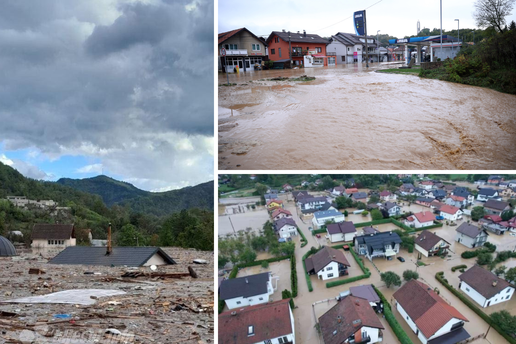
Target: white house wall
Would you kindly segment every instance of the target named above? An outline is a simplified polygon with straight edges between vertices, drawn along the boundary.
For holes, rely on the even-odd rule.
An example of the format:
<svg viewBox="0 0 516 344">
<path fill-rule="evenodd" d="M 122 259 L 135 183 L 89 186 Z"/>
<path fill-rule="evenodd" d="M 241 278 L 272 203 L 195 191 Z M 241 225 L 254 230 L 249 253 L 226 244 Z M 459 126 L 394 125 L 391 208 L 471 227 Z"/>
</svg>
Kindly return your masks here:
<svg viewBox="0 0 516 344">
<path fill-rule="evenodd" d="M 369 336 L 371 340 L 370 341 L 369 343 L 375 343 L 379 342 L 379 329 L 365 326 L 364 326 L 359 330 L 363 333 L 365 332 L 367 336 Z"/>
<path fill-rule="evenodd" d="M 225 302 L 228 308 L 231 309 L 248 306 L 252 306 L 252 305 L 268 303 L 269 301 L 269 293 L 264 293 L 266 294 L 262 294 L 253 296 L 247 298 L 241 297 L 225 300 Z"/>
<path fill-rule="evenodd" d="M 319 279 L 327 280 L 328 279 L 338 278 L 339 276 L 338 263 L 336 262 L 331 262 L 322 269 L 319 271 L 317 273 Z M 329 277 L 330 274 L 333 274 L 333 277 Z"/>
<path fill-rule="evenodd" d="M 460 285 L 460 289 L 472 299 L 476 302 L 482 307 L 485 308 L 490 300 L 490 306 L 507 301 L 511 299 L 514 292 L 514 288 L 510 287 L 506 288 L 489 299 L 487 299 L 479 293 L 473 288 L 465 282 L 463 280 Z M 509 297 L 507 300 L 507 295 Z"/>
<path fill-rule="evenodd" d="M 144 264 L 144 266 L 159 265 L 166 265 L 167 263 L 163 257 L 156 253 Z"/>
<path fill-rule="evenodd" d="M 297 229 L 295 226 L 289 225 L 285 225 L 279 230 L 279 234 L 281 238 L 286 238 L 297 235 Z"/>
<path fill-rule="evenodd" d="M 461 323 L 459 322 L 463 321 L 457 318 L 452 318 L 444 325 L 433 335 L 428 339 L 431 340 L 438 337 L 450 332 L 453 325 L 457 323 Z"/>
<path fill-rule="evenodd" d="M 428 251 L 423 248 L 417 244 L 416 243 L 415 248 L 416 250 L 420 252 L 426 257 L 430 256 L 429 255 Z"/>
<path fill-rule="evenodd" d="M 417 331 L 418 330 L 416 325 L 408 315 L 401 305 L 397 302 L 396 303 L 396 307 L 398 311 L 402 317 L 412 330 L 415 334 Z M 425 341 L 424 344 L 426 343 Z"/>
</svg>

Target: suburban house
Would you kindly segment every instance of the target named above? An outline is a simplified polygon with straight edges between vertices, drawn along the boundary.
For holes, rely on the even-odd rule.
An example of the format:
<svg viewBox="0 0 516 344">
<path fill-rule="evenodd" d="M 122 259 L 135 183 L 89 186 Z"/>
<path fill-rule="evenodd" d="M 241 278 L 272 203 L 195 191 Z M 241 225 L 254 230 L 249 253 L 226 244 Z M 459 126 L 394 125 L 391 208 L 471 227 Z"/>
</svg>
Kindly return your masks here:
<svg viewBox="0 0 516 344">
<path fill-rule="evenodd" d="M 261 344 L 265 343 L 276 344 L 295 344 L 295 324 L 293 315 L 288 298 L 278 301 L 241 308 L 221 313 L 218 317 L 218 343 L 223 344 Z"/>
<path fill-rule="evenodd" d="M 331 194 L 334 196 L 341 196 L 345 194 L 345 187 L 341 185 L 341 186 L 334 187 L 331 191 Z"/>
<path fill-rule="evenodd" d="M 416 213 L 406 218 L 405 224 L 412 227 L 419 228 L 430 226 L 434 224 L 435 216 L 432 212 L 428 211 L 424 211 L 422 212 Z"/>
<path fill-rule="evenodd" d="M 366 58 L 365 47 L 365 36 L 361 36 L 354 34 L 339 32 L 332 36 L 327 47 L 327 52 L 334 52 L 337 58 L 337 64 L 342 64 L 361 63 Z M 367 37 L 368 45 L 369 58 L 372 58 L 374 62 L 378 62 L 378 46 L 376 38 L 377 37 L 369 36 Z M 381 60 L 386 59 L 386 55 L 383 51 L 380 55 Z"/>
<path fill-rule="evenodd" d="M 289 184 L 287 183 L 282 186 L 282 187 L 284 191 L 289 191 L 293 190 L 293 187 Z"/>
<path fill-rule="evenodd" d="M 62 248 L 72 246 L 76 246 L 76 242 L 75 229 L 73 224 L 34 224 L 31 237 L 32 241 L 31 247 L 36 248 L 46 248 L 53 247 Z"/>
<path fill-rule="evenodd" d="M 441 208 L 444 204 L 445 203 L 440 202 L 437 200 L 433 200 L 430 204 L 431 209 L 435 210 L 433 211 L 439 213 Z"/>
<path fill-rule="evenodd" d="M 479 220 L 479 224 L 485 229 L 494 233 L 498 235 L 501 235 L 511 228 L 509 221 L 503 221 L 500 215 L 486 215 L 481 219 Z"/>
<path fill-rule="evenodd" d="M 345 191 L 346 195 L 350 197 L 351 197 L 352 194 L 360 191 L 358 191 L 358 188 L 347 188 Z"/>
<path fill-rule="evenodd" d="M 418 197 L 417 199 L 416 197 L 415 203 L 418 204 L 428 207 L 430 207 L 432 202 L 435 200 L 433 198 L 425 197 Z"/>
<path fill-rule="evenodd" d="M 433 233 L 427 230 L 425 230 L 419 234 L 419 235 L 415 240 L 415 249 L 421 253 L 426 257 L 430 257 L 439 253 L 447 253 L 447 249 L 449 248 L 450 243 Z"/>
<path fill-rule="evenodd" d="M 432 197 L 438 200 L 442 200 L 443 199 L 447 196 L 447 192 L 445 190 L 439 189 L 435 189 L 437 190 L 430 190 L 432 191 L 428 192 L 428 196 Z"/>
<path fill-rule="evenodd" d="M 353 239 L 355 252 L 359 255 L 366 256 L 370 260 L 377 257 L 386 257 L 384 258 L 392 257 L 399 253 L 401 240 L 397 233 L 391 232 L 377 232 L 379 233 L 360 236 L 357 236 Z"/>
<path fill-rule="evenodd" d="M 420 197 L 426 196 L 429 192 L 429 191 L 423 188 L 417 187 L 413 189 L 412 195 L 418 196 L 422 196 Z"/>
<path fill-rule="evenodd" d="M 321 211 L 325 211 L 335 209 L 335 207 L 331 204 L 327 202 L 325 202 L 325 203 L 319 206 L 319 208 L 315 208 L 301 209 L 301 211 L 304 216 L 308 216 L 313 217 L 313 214 L 316 212 Z"/>
<path fill-rule="evenodd" d="M 317 274 L 318 278 L 324 280 L 341 277 L 348 274 L 347 269 L 350 265 L 348 261 L 344 255 L 343 251 L 327 247 L 325 247 L 313 255 L 305 259 L 305 267 L 308 274 Z"/>
<path fill-rule="evenodd" d="M 357 232 L 353 222 L 349 221 L 343 221 L 345 222 L 336 223 L 327 225 L 327 231 L 329 238 L 332 243 L 336 242 L 345 241 L 352 241 L 357 234 Z"/>
<path fill-rule="evenodd" d="M 457 207 L 445 204 L 445 205 L 441 206 L 440 211 L 440 216 L 441 216 L 446 220 L 455 221 L 462 218 L 462 214 L 463 212 Z"/>
<path fill-rule="evenodd" d="M 485 185 L 486 184 L 486 180 L 478 180 L 474 181 L 474 185 L 475 184 L 479 186 Z"/>
<path fill-rule="evenodd" d="M 408 195 L 412 194 L 415 188 L 412 184 L 402 184 L 399 189 L 400 193 L 403 195 Z"/>
<path fill-rule="evenodd" d="M 300 208 L 303 209 L 317 209 L 319 208 L 326 203 L 327 203 L 327 201 L 326 197 L 314 197 L 304 198 L 300 199 L 297 203 Z"/>
<path fill-rule="evenodd" d="M 349 288 L 349 291 L 350 295 L 361 298 L 366 299 L 370 304 L 373 309 L 376 310 L 380 308 L 381 300 L 371 284 L 367 284 L 369 285 L 363 285 L 352 287 Z"/>
<path fill-rule="evenodd" d="M 502 197 L 509 198 L 515 198 L 516 196 L 516 187 L 508 187 L 500 192 L 500 194 Z"/>
<path fill-rule="evenodd" d="M 392 193 L 389 191 L 386 190 L 379 193 L 379 196 L 381 200 L 386 202 L 387 201 L 396 201 L 397 199 L 397 195 Z"/>
<path fill-rule="evenodd" d="M 264 193 L 264 198 L 266 202 L 268 202 L 274 200 L 279 199 L 278 194 L 274 193 L 266 193 L 265 195 Z"/>
<path fill-rule="evenodd" d="M 423 344 L 454 343 L 460 342 L 470 337 L 469 333 L 464 328 L 464 322 L 469 320 L 465 316 L 439 296 L 434 290 L 427 285 L 416 280 L 410 280 L 395 292 L 393 296 L 396 302 L 396 308 L 405 321 Z"/>
<path fill-rule="evenodd" d="M 329 221 L 329 222 L 336 223 L 342 222 L 346 219 L 345 218 L 344 214 L 334 209 L 323 211 L 318 211 L 314 213 L 314 217 L 312 218 L 312 222 L 314 226 L 314 228 L 319 228 L 324 225 Z"/>
<path fill-rule="evenodd" d="M 377 343 L 383 340 L 382 331 L 384 328 L 375 312 L 369 303 L 367 299 L 362 298 L 349 295 L 345 297 L 325 313 L 318 319 L 321 334 L 325 344 L 358 343 Z"/>
<path fill-rule="evenodd" d="M 470 248 L 474 248 L 483 246 L 487 240 L 488 234 L 483 228 L 479 228 L 473 225 L 463 222 L 456 230 L 456 241 Z"/>
<path fill-rule="evenodd" d="M 247 306 L 252 306 L 258 304 L 264 304 L 269 302 L 269 296 L 273 294 L 274 290 L 272 284 L 271 277 L 269 272 L 259 274 L 225 280 L 220 287 L 220 292 L 219 296 L 220 300 L 224 300 L 229 309 L 239 308 Z"/>
<path fill-rule="evenodd" d="M 369 226 L 367 227 L 363 227 L 362 234 L 363 235 L 369 235 L 373 234 L 380 233 L 380 231 L 373 227 Z"/>
<path fill-rule="evenodd" d="M 292 216 L 291 212 L 287 210 L 282 208 L 279 208 L 273 211 L 271 216 L 274 222 L 275 221 L 276 221 L 283 218 L 292 218 Z"/>
<path fill-rule="evenodd" d="M 382 205 L 383 209 L 384 209 L 388 212 L 389 216 L 393 216 L 400 215 L 401 211 L 401 209 L 396 203 L 390 202 L 386 202 Z"/>
<path fill-rule="evenodd" d="M 355 192 L 357 193 L 353 193 L 351 199 L 356 202 L 361 202 L 366 203 L 367 199 L 367 194 L 364 192 Z"/>
<path fill-rule="evenodd" d="M 298 66 L 306 63 L 304 57 L 312 57 L 313 61 L 311 62 L 322 66 L 335 65 L 335 56 L 327 56 L 326 49 L 328 42 L 329 41 L 315 34 L 308 34 L 304 30 L 302 34 L 298 31 L 297 33 L 283 30 L 284 31 L 273 31 L 269 36 L 266 41 L 269 47 L 269 59 L 273 61 L 278 61 L 282 62 L 284 60 L 288 61 L 292 59 L 293 65 Z M 289 48 L 289 43 L 292 50 L 290 55 Z"/>
<path fill-rule="evenodd" d="M 304 198 L 309 198 L 313 197 L 307 192 L 309 191 L 293 191 L 292 193 L 294 200 L 296 203 L 300 200 Z"/>
<path fill-rule="evenodd" d="M 482 188 L 478 190 L 477 201 L 484 202 L 488 201 L 490 199 L 494 199 L 501 200 L 501 199 L 497 190 L 490 188 Z"/>
<path fill-rule="evenodd" d="M 434 184 L 432 181 L 423 181 L 419 183 L 419 187 L 424 189 L 428 191 L 432 189 Z"/>
<path fill-rule="evenodd" d="M 450 193 L 453 195 L 463 197 L 465 198 L 468 204 L 473 204 L 475 200 L 475 196 L 470 193 L 467 188 L 463 187 L 455 187 L 455 189 Z"/>
<path fill-rule="evenodd" d="M 465 197 L 455 195 L 451 195 L 447 197 L 445 201 L 445 204 L 460 208 L 462 209 L 463 208 L 467 206 L 467 201 Z"/>
<path fill-rule="evenodd" d="M 506 210 L 511 210 L 511 206 L 508 202 L 500 201 L 493 199 L 489 199 L 484 205 L 484 209 L 487 214 L 493 215 L 497 215 L 501 216 L 503 212 L 508 211 Z"/>
<path fill-rule="evenodd" d="M 219 70 L 226 71 L 229 73 L 235 72 L 237 65 L 241 71 L 253 71 L 256 67 L 261 68 L 262 62 L 267 55 L 267 44 L 261 39 L 245 28 L 242 28 L 218 34 L 218 52 Z M 223 48 L 225 51 L 225 58 L 223 55 Z"/>
<path fill-rule="evenodd" d="M 292 218 L 282 218 L 274 222 L 274 228 L 277 234 L 280 238 L 287 238 L 292 236 L 296 236 L 298 234 L 297 230 L 297 226 L 295 222 Z"/>
<path fill-rule="evenodd" d="M 271 200 L 266 203 L 266 206 L 269 211 L 279 208 L 283 208 L 283 201 L 276 199 L 272 200 Z"/>
<path fill-rule="evenodd" d="M 501 176 L 497 175 L 492 175 L 488 177 L 487 184 L 492 185 L 498 185 L 505 179 Z"/>
<path fill-rule="evenodd" d="M 460 281 L 459 288 L 460 289 L 483 308 L 510 300 L 514 293 L 515 289 L 513 285 L 489 271 L 477 265 L 475 265 L 459 276 Z"/>
</svg>

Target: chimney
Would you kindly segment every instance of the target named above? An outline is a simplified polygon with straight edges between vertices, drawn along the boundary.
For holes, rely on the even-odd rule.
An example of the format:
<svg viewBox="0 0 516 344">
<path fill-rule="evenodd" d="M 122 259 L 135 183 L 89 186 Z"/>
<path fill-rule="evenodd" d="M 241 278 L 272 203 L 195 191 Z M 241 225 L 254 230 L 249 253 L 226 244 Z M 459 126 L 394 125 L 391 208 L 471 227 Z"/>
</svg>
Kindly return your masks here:
<svg viewBox="0 0 516 344">
<path fill-rule="evenodd" d="M 110 255 L 112 252 L 112 237 L 111 228 L 111 224 L 110 222 L 108 226 L 107 241 L 107 248 L 106 255 Z"/>
<path fill-rule="evenodd" d="M 246 277 L 245 282 L 246 280 L 246 284 L 248 284 L 248 279 Z"/>
<path fill-rule="evenodd" d="M 341 323 L 341 319 L 342 319 L 340 315 L 337 317 L 338 324 L 339 323 Z"/>
<path fill-rule="evenodd" d="M 307 31 L 303 30 L 303 36 L 306 37 L 306 32 Z"/>
<path fill-rule="evenodd" d="M 232 311 L 231 314 L 231 316 L 236 316 L 237 314 L 237 312 L 236 311 Z"/>
<path fill-rule="evenodd" d="M 495 281 L 492 282 L 492 286 L 495 287 L 496 287 L 497 283 L 496 279 Z"/>
<path fill-rule="evenodd" d="M 281 29 L 283 30 L 281 31 L 285 33 L 286 32 L 285 29 Z"/>
</svg>

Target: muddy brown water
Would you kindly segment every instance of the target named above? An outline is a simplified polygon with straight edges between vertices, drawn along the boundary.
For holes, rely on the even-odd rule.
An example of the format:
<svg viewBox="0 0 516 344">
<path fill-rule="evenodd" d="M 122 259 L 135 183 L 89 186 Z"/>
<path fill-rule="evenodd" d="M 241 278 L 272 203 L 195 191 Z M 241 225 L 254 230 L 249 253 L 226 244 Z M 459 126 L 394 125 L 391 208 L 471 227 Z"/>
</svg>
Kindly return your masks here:
<svg viewBox="0 0 516 344">
<path fill-rule="evenodd" d="M 478 87 L 420 78 L 416 76 L 375 73 L 380 67 L 375 65 L 367 70 L 357 65 L 341 65 L 335 68 L 321 68 L 249 72 L 230 76 L 230 81 L 239 85 L 230 87 L 219 87 L 219 168 L 253 170 L 284 169 L 515 169 L 516 162 L 516 96 Z M 304 74 L 317 77 L 314 82 L 259 81 L 278 76 L 294 77 Z M 219 84 L 225 83 L 226 75 L 220 74 Z"/>
</svg>

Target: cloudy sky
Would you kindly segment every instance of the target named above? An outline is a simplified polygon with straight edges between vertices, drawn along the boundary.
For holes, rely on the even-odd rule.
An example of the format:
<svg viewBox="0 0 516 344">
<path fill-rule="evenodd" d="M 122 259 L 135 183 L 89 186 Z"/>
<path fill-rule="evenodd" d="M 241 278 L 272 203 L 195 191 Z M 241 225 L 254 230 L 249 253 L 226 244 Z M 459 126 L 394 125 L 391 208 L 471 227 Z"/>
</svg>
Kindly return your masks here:
<svg viewBox="0 0 516 344">
<path fill-rule="evenodd" d="M 142 189 L 160 191 L 193 185 L 213 179 L 213 0 L 4 0 L 0 13 L 0 161 L 15 168 L 28 177 L 55 181 L 61 177 L 81 178 L 104 174 L 130 182 Z"/>
<path fill-rule="evenodd" d="M 316 2 L 305 0 L 287 1 L 265 0 L 260 1 L 259 7 L 267 9 L 265 13 L 257 8 L 255 2 L 245 2 L 238 0 L 219 0 L 219 9 L 218 32 L 225 32 L 241 27 L 245 27 L 258 36 L 267 36 L 273 31 L 279 31 L 283 29 L 294 32 L 305 30 L 309 33 L 318 34 L 324 37 L 331 36 L 338 32 L 355 33 L 352 18 L 353 12 L 367 8 L 368 34 L 376 35 L 378 29 L 383 34 L 399 37 L 417 34 L 417 23 L 419 19 L 421 28 L 440 28 L 440 0 L 420 1 L 392 0 L 371 0 L 357 1 L 325 0 Z M 468 28 L 472 29 L 476 27 L 473 17 L 475 0 L 442 0 L 443 11 L 442 15 L 443 29 L 451 30 L 457 28 L 457 22 L 453 19 L 459 19 L 460 28 Z M 508 22 L 516 19 L 516 9 L 509 18 Z"/>
</svg>

